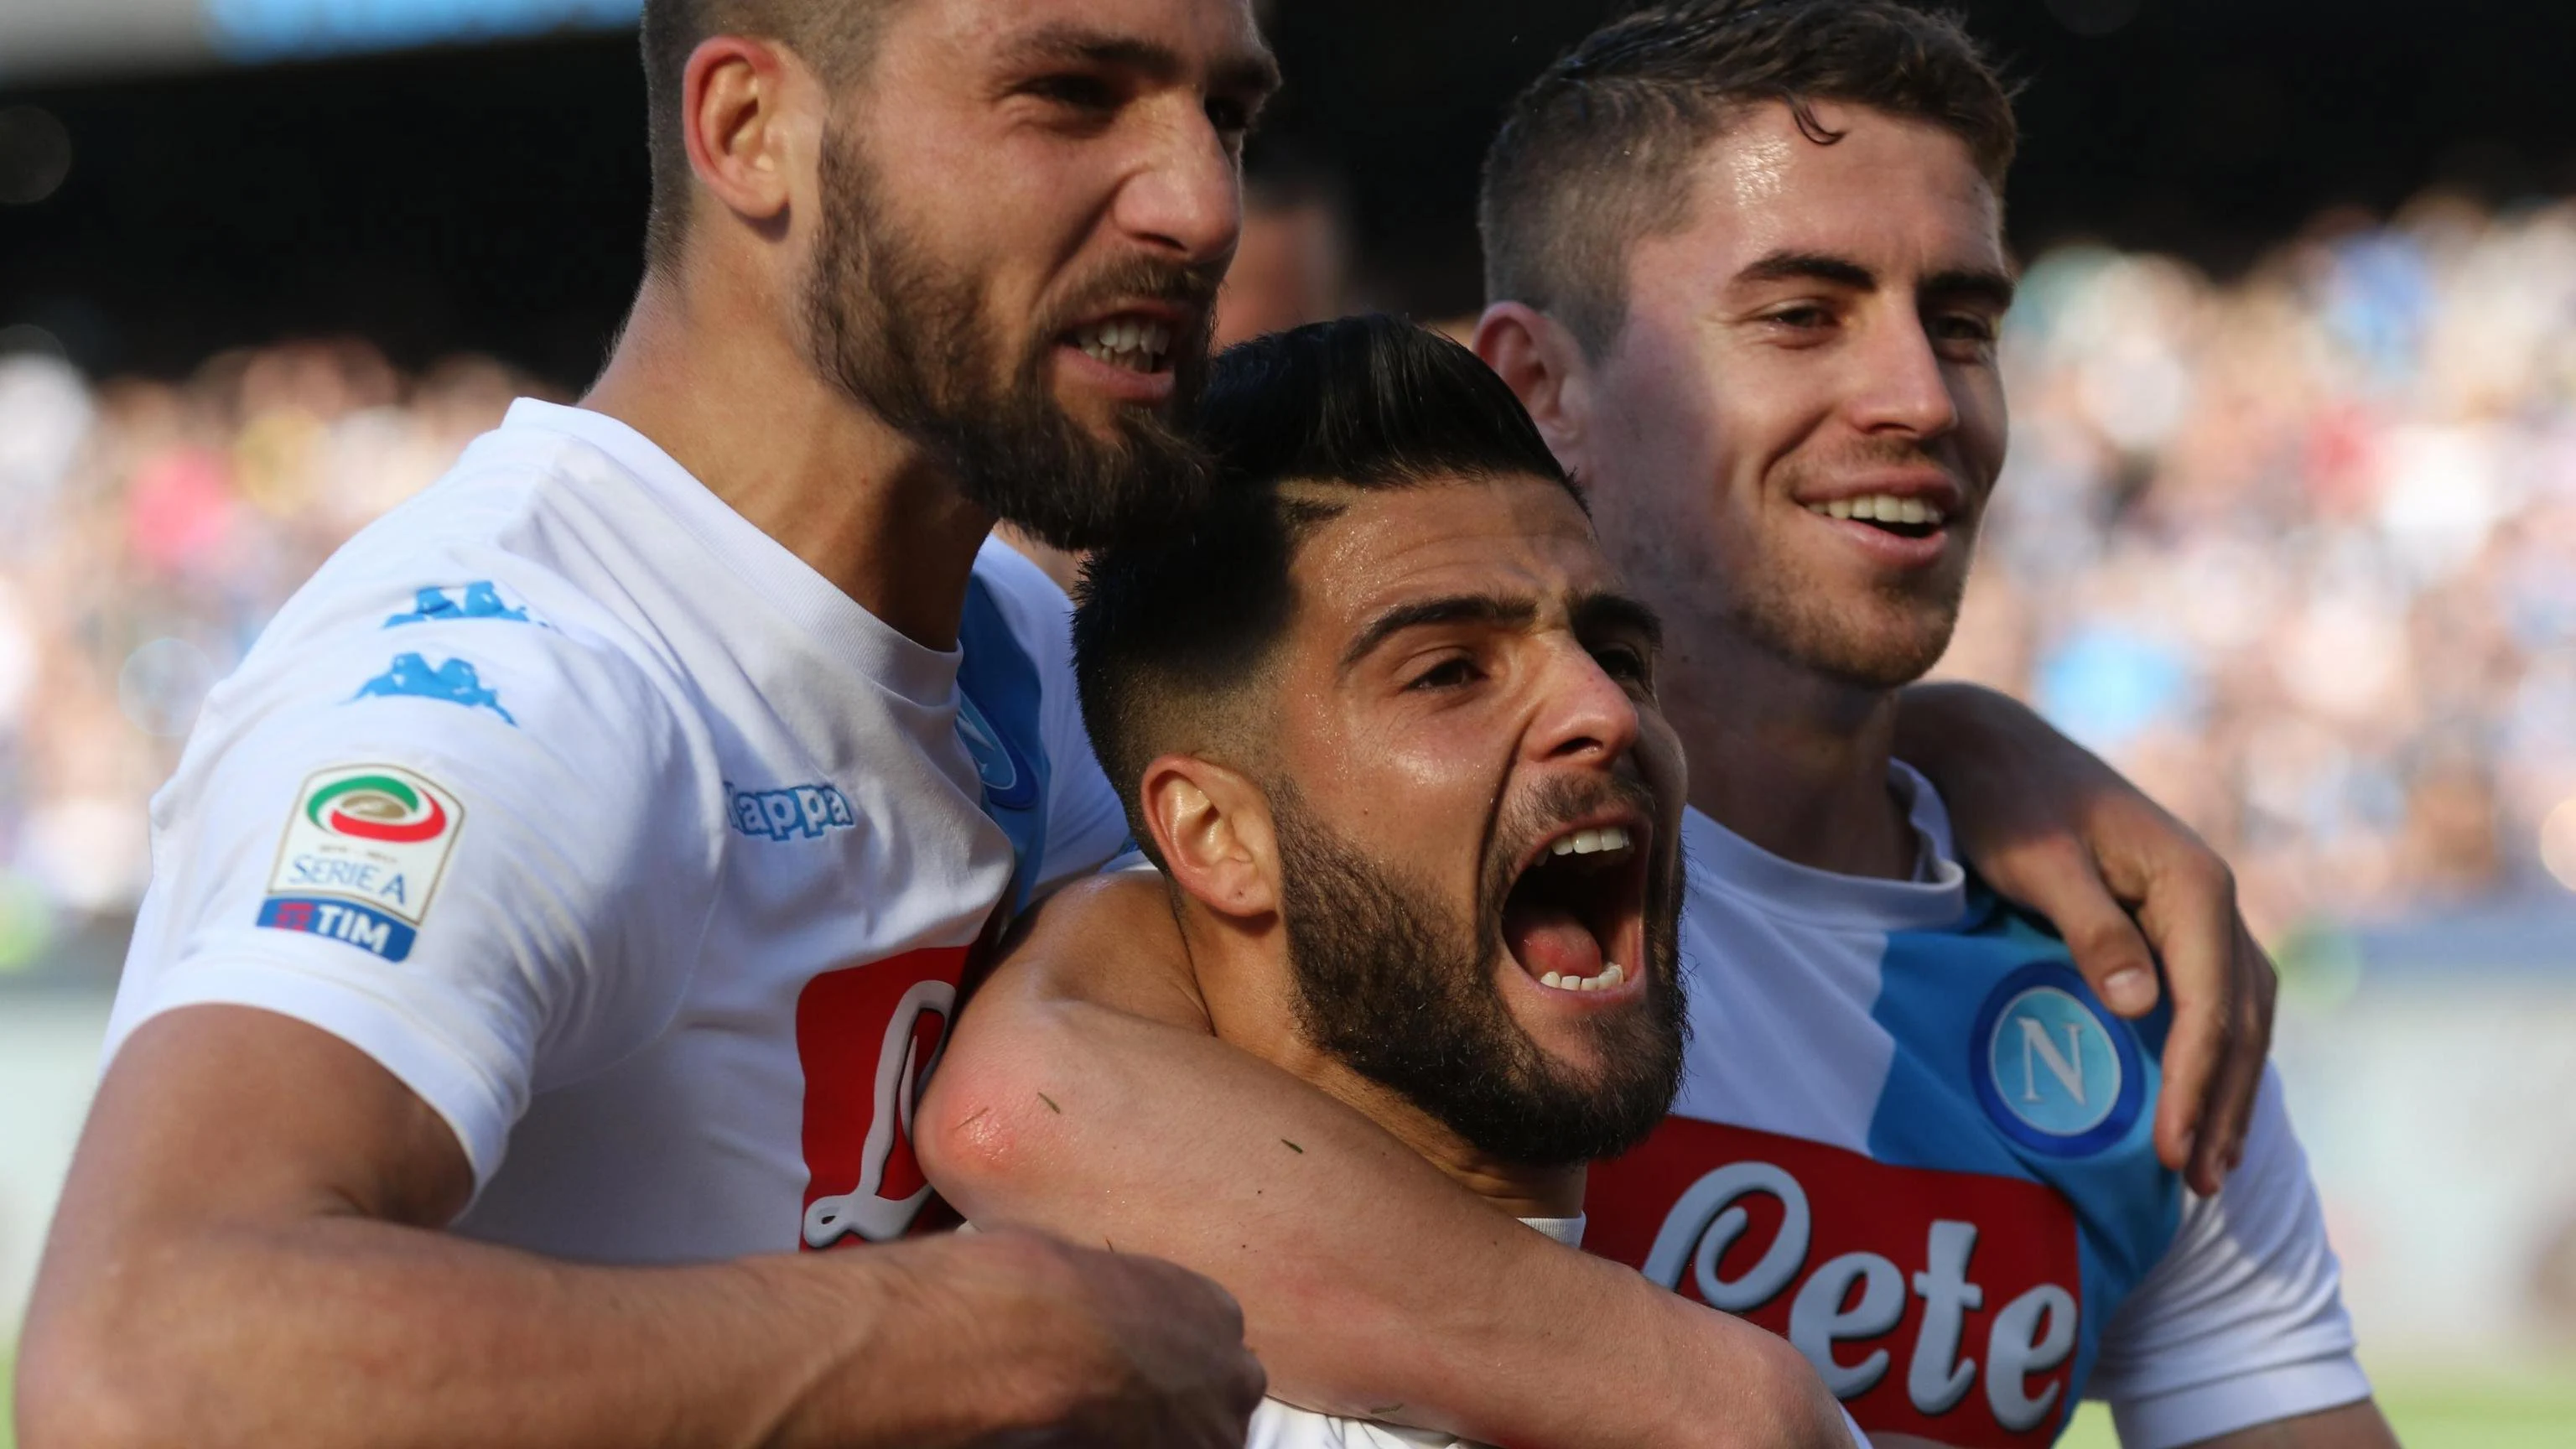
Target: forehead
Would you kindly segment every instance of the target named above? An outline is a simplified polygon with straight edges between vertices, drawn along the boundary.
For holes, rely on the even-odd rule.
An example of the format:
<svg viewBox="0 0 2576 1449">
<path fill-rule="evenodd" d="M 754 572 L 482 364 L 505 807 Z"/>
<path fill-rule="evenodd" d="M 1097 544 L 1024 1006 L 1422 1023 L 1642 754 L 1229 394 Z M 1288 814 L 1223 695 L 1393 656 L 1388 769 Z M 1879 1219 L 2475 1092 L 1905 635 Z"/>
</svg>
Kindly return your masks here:
<svg viewBox="0 0 2576 1449">
<path fill-rule="evenodd" d="M 1161 50 L 1186 63 L 1229 62 L 1266 54 L 1249 0 L 901 0 L 895 15 L 916 37 L 950 52 L 986 62 L 1007 61 L 1032 47 L 1061 48 L 1069 59 L 1078 49 L 1107 45 L 1112 59 L 1160 59 L 1144 52 Z M 1116 53 L 1130 44 L 1146 48 L 1129 54 Z"/>
<path fill-rule="evenodd" d="M 1721 279 L 1758 259 L 1781 252 L 1848 257 L 1890 278 L 2005 269 L 2000 198 L 1976 166 L 1965 140 L 1937 125 L 1857 105 L 1817 102 L 1809 109 L 1819 124 L 1842 139 L 1823 145 L 1803 134 L 1786 104 L 1764 103 L 1735 118 L 1699 155 L 1686 175 L 1694 199 L 1688 221 L 1678 232 L 1642 241 L 1631 261 L 1639 276 L 1712 274 Z"/>
<path fill-rule="evenodd" d="M 1613 581 L 1589 520 L 1566 489 L 1554 480 L 1516 476 L 1450 479 L 1386 490 L 1318 489 L 1316 496 L 1342 507 L 1341 514 L 1308 533 L 1291 567 L 1300 602 L 1300 629 L 1337 636 L 1406 601 L 1462 594 L 1517 594 L 1537 599 L 1606 589 Z"/>
</svg>

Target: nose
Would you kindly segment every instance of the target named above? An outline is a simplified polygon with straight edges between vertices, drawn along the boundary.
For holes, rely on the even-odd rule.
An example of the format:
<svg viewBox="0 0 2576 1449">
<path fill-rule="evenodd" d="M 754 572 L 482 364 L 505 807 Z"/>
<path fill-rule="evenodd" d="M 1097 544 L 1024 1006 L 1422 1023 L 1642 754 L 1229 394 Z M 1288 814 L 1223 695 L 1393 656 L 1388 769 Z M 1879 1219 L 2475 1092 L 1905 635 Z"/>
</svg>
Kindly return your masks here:
<svg viewBox="0 0 2576 1449">
<path fill-rule="evenodd" d="M 1909 310 L 1890 317 L 1875 333 L 1869 346 L 1859 350 L 1858 386 L 1854 395 L 1855 424 L 1865 433 L 1930 439 L 1947 435 L 1959 425 L 1960 409 L 1950 376 L 1921 318 Z"/>
<path fill-rule="evenodd" d="M 1204 262 L 1231 255 L 1241 227 L 1241 178 L 1237 157 L 1197 102 L 1175 97 L 1171 122 L 1158 128 L 1151 150 L 1121 188 L 1114 213 L 1117 224 L 1131 236 L 1184 262 Z"/>
<path fill-rule="evenodd" d="M 1641 722 L 1637 702 L 1588 650 L 1571 640 L 1553 652 L 1540 680 L 1542 695 L 1527 749 L 1537 761 L 1584 764 L 1607 769 L 1629 754 L 1639 740 Z"/>
</svg>

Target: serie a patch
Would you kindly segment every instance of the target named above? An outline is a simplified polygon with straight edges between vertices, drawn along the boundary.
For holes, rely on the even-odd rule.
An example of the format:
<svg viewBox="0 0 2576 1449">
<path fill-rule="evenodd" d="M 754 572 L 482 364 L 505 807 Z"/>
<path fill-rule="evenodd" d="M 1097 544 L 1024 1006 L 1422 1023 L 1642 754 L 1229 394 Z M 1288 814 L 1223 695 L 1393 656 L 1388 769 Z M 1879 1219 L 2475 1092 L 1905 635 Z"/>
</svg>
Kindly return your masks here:
<svg viewBox="0 0 2576 1449">
<path fill-rule="evenodd" d="M 323 935 L 399 963 L 409 956 L 463 823 L 464 807 L 453 794 L 416 773 L 389 765 L 345 765 L 319 771 L 304 781 L 280 848 L 256 922 L 261 927 Z"/>
</svg>

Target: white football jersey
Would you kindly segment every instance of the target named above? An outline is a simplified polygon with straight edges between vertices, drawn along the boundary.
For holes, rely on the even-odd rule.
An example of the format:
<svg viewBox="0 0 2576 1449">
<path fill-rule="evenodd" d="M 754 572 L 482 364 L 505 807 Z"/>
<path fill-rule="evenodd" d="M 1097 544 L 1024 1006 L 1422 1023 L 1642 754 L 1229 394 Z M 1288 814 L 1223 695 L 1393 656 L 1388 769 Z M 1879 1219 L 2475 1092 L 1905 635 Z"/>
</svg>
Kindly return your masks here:
<svg viewBox="0 0 2576 1449">
<path fill-rule="evenodd" d="M 478 1188 L 459 1232 L 569 1258 L 627 1263 L 688 1261 L 894 1237 L 908 1230 L 930 1196 L 908 1146 L 913 1099 L 942 1039 L 969 957 L 1031 893 L 1104 863 L 1125 840 L 1123 814 L 1085 743 L 1072 686 L 1065 598 L 1036 568 L 996 543 L 977 562 L 958 651 L 925 649 L 869 614 L 633 430 L 601 414 L 523 400 L 438 483 L 352 540 L 289 602 L 236 673 L 213 692 L 175 776 L 152 804 L 154 870 L 111 1024 L 110 1054 L 148 1018 L 189 1004 L 230 1003 L 281 1012 L 343 1038 L 409 1085 L 455 1129 Z"/>
<path fill-rule="evenodd" d="M 1863 1427 L 1958 1446 L 2046 1445 L 2061 1433 L 2080 1395 L 2108 1399 L 2128 1449 L 2163 1449 L 2367 1397 L 2316 1196 L 2274 1077 L 2264 1079 L 2244 1161 L 2215 1198 L 2196 1199 L 2156 1159 L 2151 1137 L 2166 1016 L 2128 1023 L 2095 1000 L 2057 936 L 1974 882 L 1955 861 L 1946 813 L 1928 782 L 1899 764 L 1892 785 L 1910 804 L 1922 862 L 1914 881 L 1860 879 L 1809 869 L 1767 854 L 1694 810 L 1685 819 L 1687 889 L 1681 941 L 1692 1031 L 1683 1089 L 1672 1114 L 1644 1146 L 1590 1174 L 1588 1246 L 1686 1294 L 1783 1334 L 1801 1349 Z"/>
</svg>

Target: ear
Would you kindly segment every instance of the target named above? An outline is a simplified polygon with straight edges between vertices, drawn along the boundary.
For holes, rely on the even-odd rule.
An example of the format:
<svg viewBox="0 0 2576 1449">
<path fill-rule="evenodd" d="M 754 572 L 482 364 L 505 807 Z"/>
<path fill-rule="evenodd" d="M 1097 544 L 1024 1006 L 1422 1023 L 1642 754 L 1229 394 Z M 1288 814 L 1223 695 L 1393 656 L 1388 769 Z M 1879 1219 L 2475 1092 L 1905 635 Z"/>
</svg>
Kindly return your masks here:
<svg viewBox="0 0 2576 1449">
<path fill-rule="evenodd" d="M 1188 755 L 1165 755 L 1148 764 L 1141 783 L 1140 806 L 1169 876 L 1183 891 L 1220 916 L 1246 918 L 1276 912 L 1280 900 L 1275 843 L 1265 796 L 1253 782 L 1233 769 Z"/>
<path fill-rule="evenodd" d="M 800 165 L 808 164 L 818 137 L 800 115 L 792 94 L 806 78 L 792 57 L 779 48 L 756 38 L 729 35 L 710 38 L 695 48 L 683 72 L 682 126 L 686 152 L 697 180 L 722 206 L 755 225 L 774 225 L 788 209 Z"/>
<path fill-rule="evenodd" d="M 1579 457 L 1590 421 L 1592 378 L 1590 362 L 1578 340 L 1562 323 L 1524 303 L 1508 301 L 1494 304 L 1480 318 L 1473 337 L 1473 350 L 1512 388 L 1562 465 L 1577 473 L 1583 472 Z"/>
</svg>

